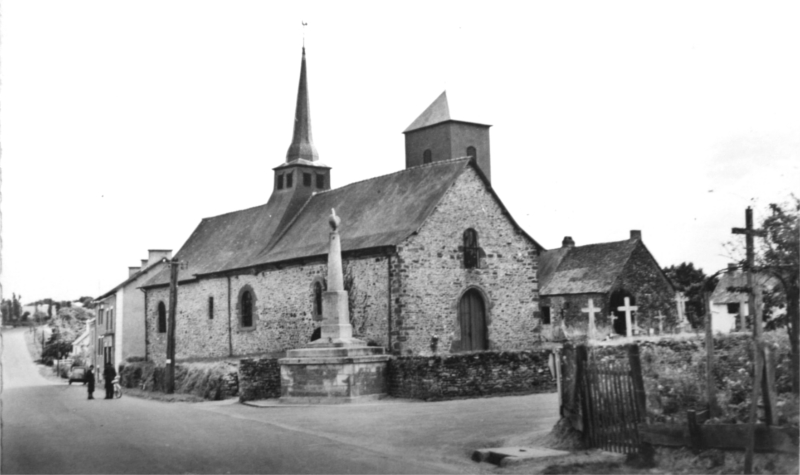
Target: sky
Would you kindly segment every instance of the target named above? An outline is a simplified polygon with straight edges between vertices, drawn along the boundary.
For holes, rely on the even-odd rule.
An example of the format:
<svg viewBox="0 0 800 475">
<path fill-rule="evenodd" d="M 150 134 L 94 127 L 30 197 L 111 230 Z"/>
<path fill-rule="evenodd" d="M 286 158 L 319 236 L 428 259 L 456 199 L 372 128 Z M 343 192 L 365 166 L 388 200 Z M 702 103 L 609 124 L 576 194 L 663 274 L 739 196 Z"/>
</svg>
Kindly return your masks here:
<svg viewBox="0 0 800 475">
<path fill-rule="evenodd" d="M 2 279 L 4 299 L 20 293 L 25 303 L 47 297 L 62 300 L 101 295 L 123 281 L 151 248 L 179 250 L 201 219 L 266 203 L 272 190 L 273 168 L 283 163 L 290 141 L 304 35 L 307 54 L 313 137 L 322 162 L 332 167 L 332 186 L 336 187 L 404 169 L 404 129 L 445 89 L 453 119 L 491 124 L 492 185 L 517 222 L 542 246 L 555 249 L 568 234 L 579 245 L 628 239 L 630 230 L 642 230 L 644 242 L 661 266 L 690 262 L 710 273 L 725 267 L 730 258 L 722 244 L 735 239 L 730 228 L 744 226 L 744 208 L 753 205 L 758 223 L 770 202 L 784 202 L 800 190 L 800 9 L 798 2 L 454 2 L 72 1 L 6 0 L 0 10 L 0 135 L 2 178 Z"/>
</svg>

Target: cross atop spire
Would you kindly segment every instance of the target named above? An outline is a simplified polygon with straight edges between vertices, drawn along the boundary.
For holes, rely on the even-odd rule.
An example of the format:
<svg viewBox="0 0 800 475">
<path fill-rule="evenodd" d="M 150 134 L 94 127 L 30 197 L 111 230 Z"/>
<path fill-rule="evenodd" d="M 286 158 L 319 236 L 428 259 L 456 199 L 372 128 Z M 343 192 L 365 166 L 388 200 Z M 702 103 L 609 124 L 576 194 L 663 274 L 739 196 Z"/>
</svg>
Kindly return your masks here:
<svg viewBox="0 0 800 475">
<path fill-rule="evenodd" d="M 296 107 L 293 135 L 292 141 L 286 156 L 286 162 L 291 162 L 298 159 L 302 159 L 310 161 L 318 161 L 318 154 L 313 142 L 311 127 L 310 111 L 307 81 L 305 48 L 303 45 L 302 52 L 301 68 Z"/>
</svg>

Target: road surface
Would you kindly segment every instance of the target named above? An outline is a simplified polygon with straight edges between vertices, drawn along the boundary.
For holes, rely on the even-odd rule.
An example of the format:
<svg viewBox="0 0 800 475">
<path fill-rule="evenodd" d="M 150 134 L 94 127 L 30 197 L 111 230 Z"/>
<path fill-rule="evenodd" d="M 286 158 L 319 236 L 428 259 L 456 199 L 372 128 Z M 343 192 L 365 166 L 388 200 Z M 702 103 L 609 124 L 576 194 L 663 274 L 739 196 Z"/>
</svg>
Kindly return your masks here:
<svg viewBox="0 0 800 475">
<path fill-rule="evenodd" d="M 102 388 L 94 394 L 101 399 L 87 401 L 85 386 L 41 378 L 24 344 L 24 329 L 3 331 L 2 454 L 2 473 L 461 473 L 487 470 L 469 460 L 470 451 L 499 442 L 506 436 L 525 431 L 550 429 L 555 422 L 557 399 L 555 394 L 428 403 L 382 403 L 361 405 L 257 408 L 238 404 L 235 400 L 201 403 L 170 403 L 127 397 L 104 401 Z"/>
</svg>

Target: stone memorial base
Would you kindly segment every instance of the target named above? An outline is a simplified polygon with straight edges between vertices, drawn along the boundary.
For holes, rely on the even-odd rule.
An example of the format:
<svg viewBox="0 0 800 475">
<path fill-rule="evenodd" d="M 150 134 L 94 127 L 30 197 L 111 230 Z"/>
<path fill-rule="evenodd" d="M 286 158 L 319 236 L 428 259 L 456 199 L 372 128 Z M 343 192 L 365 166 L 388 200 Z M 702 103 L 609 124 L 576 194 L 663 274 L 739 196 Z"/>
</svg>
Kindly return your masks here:
<svg viewBox="0 0 800 475">
<path fill-rule="evenodd" d="M 280 402 L 290 404 L 334 404 L 358 402 L 373 399 L 379 399 L 386 395 L 386 369 L 389 356 L 384 354 L 384 348 L 349 344 L 341 342 L 313 342 L 309 348 L 289 350 L 286 357 L 279 360 L 281 368 L 281 393 Z"/>
</svg>

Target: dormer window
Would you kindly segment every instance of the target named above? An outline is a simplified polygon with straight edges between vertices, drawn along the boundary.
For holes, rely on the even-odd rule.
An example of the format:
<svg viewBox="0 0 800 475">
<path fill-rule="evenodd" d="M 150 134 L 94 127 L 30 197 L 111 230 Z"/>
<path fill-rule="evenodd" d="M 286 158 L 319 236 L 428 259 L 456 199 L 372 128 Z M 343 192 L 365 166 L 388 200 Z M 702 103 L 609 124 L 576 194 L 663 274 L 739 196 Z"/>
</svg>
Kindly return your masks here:
<svg viewBox="0 0 800 475">
<path fill-rule="evenodd" d="M 307 187 L 311 187 L 312 183 L 312 175 L 309 173 L 303 173 L 303 186 Z"/>
<path fill-rule="evenodd" d="M 431 163 L 432 159 L 432 153 L 430 149 L 426 149 L 423 153 L 423 164 L 426 164 Z"/>
<path fill-rule="evenodd" d="M 283 174 L 279 174 L 277 177 L 277 188 L 278 190 L 282 190 L 284 187 L 284 179 Z"/>
<path fill-rule="evenodd" d="M 316 188 L 321 189 L 325 188 L 324 187 L 324 175 L 317 174 L 316 177 Z"/>
<path fill-rule="evenodd" d="M 292 188 L 293 184 L 293 172 L 290 172 L 286 174 L 286 188 Z"/>
<path fill-rule="evenodd" d="M 477 159 L 477 155 L 476 150 L 474 146 L 469 146 L 466 151 L 466 155 L 471 158 L 476 159 Z"/>
</svg>

